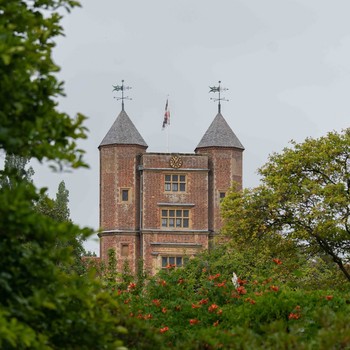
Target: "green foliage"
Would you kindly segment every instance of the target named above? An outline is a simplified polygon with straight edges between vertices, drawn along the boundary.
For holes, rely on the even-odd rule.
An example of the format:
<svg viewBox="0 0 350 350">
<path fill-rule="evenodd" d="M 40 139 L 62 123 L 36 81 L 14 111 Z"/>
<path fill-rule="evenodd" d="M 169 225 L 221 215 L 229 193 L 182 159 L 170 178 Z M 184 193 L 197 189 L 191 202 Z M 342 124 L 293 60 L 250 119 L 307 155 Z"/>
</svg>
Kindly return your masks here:
<svg viewBox="0 0 350 350">
<path fill-rule="evenodd" d="M 56 109 L 58 96 L 63 95 L 63 84 L 58 81 L 55 74 L 58 70 L 51 57 L 55 37 L 63 34 L 60 24 L 62 10 L 77 6 L 78 2 L 70 0 L 39 0 L 29 1 L 13 0 L 0 3 L 0 150 L 8 155 L 4 169 L 0 174 L 0 349 L 123 349 L 123 342 L 135 342 L 135 335 L 140 336 L 140 344 L 148 348 L 147 344 L 156 344 L 156 338 L 142 326 L 138 327 L 136 320 L 126 318 L 124 306 L 114 299 L 102 286 L 91 272 L 82 277 L 73 271 L 68 271 L 67 267 L 75 264 L 71 243 L 88 236 L 93 231 L 74 225 L 69 219 L 68 192 L 61 183 L 56 200 L 51 200 L 44 196 L 45 189 L 37 190 L 30 180 L 30 171 L 25 169 L 27 159 L 35 158 L 41 161 L 48 160 L 58 168 L 86 166 L 82 159 L 83 151 L 77 148 L 76 140 L 86 137 L 86 130 L 82 123 L 85 118 L 80 114 L 74 119 Z"/>
<path fill-rule="evenodd" d="M 58 96 L 63 96 L 63 83 L 58 81 L 55 74 L 59 69 L 52 59 L 52 51 L 55 45 L 54 38 L 64 33 L 60 24 L 61 16 L 58 10 L 63 7 L 68 10 L 80 4 L 75 0 L 18 1 L 2 1 L 0 7 L 1 16 L 0 23 L 0 33 L 1 37 L 0 48 L 0 106 L 0 148 L 11 154 L 19 155 L 26 158 L 48 159 L 53 160 L 61 166 L 65 164 L 75 167 L 85 165 L 82 159 L 83 151 L 76 148 L 76 139 L 86 138 L 86 129 L 82 124 L 85 117 L 79 114 L 73 120 L 66 114 L 56 110 Z"/>
<path fill-rule="evenodd" d="M 231 282 L 232 268 L 239 272 L 242 268 L 236 259 L 230 260 L 228 252 L 218 263 L 218 258 L 231 249 L 222 246 L 213 254 L 205 253 L 190 261 L 184 268 L 162 270 L 147 282 L 143 290 L 137 290 L 137 286 L 131 283 L 127 289 L 115 291 L 115 298 L 122 301 L 129 309 L 131 319 L 137 319 L 153 328 L 162 337 L 165 348 L 176 349 L 314 349 L 346 348 L 350 346 L 349 329 L 350 293 L 326 289 L 310 290 L 299 288 L 290 288 L 282 281 L 281 276 L 286 273 L 284 262 L 272 261 L 263 270 L 268 277 L 257 274 L 256 278 L 240 279 L 238 288 Z"/>
<path fill-rule="evenodd" d="M 240 192 L 233 189 L 229 195 L 223 202 L 223 215 L 227 222 L 226 233 L 235 239 L 246 240 L 254 239 L 267 240 L 281 234 L 285 237 L 296 242 L 309 257 L 318 256 L 327 256 L 335 262 L 346 278 L 350 281 L 350 274 L 346 267 L 349 260 L 350 216 L 350 174 L 349 170 L 350 138 L 350 129 L 341 133 L 331 132 L 327 136 L 316 139 L 307 139 L 301 144 L 292 143 L 293 148 L 287 148 L 280 154 L 275 154 L 271 156 L 267 164 L 259 170 L 262 177 L 262 185 L 254 189 L 250 189 Z"/>
</svg>

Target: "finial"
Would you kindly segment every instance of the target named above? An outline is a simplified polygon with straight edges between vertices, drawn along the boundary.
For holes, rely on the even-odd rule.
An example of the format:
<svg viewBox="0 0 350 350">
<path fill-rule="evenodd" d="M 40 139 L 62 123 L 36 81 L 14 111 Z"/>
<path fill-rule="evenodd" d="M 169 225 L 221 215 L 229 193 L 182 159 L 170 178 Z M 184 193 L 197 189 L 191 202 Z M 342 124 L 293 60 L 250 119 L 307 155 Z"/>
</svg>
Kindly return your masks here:
<svg viewBox="0 0 350 350">
<path fill-rule="evenodd" d="M 131 100 L 133 99 L 127 96 L 124 96 L 124 90 L 128 90 L 132 88 L 128 86 L 124 86 L 124 80 L 122 80 L 122 85 L 115 85 L 117 86 L 112 85 L 113 87 L 112 93 L 114 91 L 120 91 L 122 92 L 122 96 L 120 97 L 113 97 L 116 98 L 118 100 L 122 100 L 122 111 L 124 111 L 124 100 Z"/>
<path fill-rule="evenodd" d="M 214 86 L 210 87 L 209 85 L 210 90 L 209 93 L 213 92 L 216 93 L 217 91 L 218 95 L 218 98 L 209 98 L 215 102 L 218 101 L 218 112 L 221 113 L 221 101 L 229 101 L 228 99 L 224 98 L 221 97 L 221 91 L 227 91 L 228 89 L 229 88 L 225 88 L 221 87 L 221 81 L 218 81 L 219 85 L 218 86 Z"/>
</svg>

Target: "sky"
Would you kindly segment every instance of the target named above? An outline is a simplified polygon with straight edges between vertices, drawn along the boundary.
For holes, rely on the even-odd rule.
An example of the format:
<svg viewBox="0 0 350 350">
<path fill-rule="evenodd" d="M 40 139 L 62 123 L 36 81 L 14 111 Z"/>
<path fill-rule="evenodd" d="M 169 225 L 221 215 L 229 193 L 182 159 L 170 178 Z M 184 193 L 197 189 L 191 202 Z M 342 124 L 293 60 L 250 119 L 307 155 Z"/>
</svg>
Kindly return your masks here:
<svg viewBox="0 0 350 350">
<path fill-rule="evenodd" d="M 222 114 L 245 148 L 243 177 L 244 187 L 253 187 L 259 184 L 257 169 L 267 162 L 269 154 L 282 151 L 292 139 L 300 143 L 307 137 L 320 137 L 333 130 L 339 131 L 349 127 L 350 115 L 350 2 L 346 0 L 214 0 L 128 0 L 82 1 L 82 7 L 65 16 L 62 22 L 66 36 L 58 39 L 54 54 L 55 61 L 61 68 L 58 78 L 65 82 L 66 97 L 59 100 L 59 109 L 73 116 L 79 112 L 87 116 L 88 139 L 78 145 L 87 151 L 85 159 L 91 168 L 54 174 L 46 167 L 33 163 L 35 172 L 34 181 L 39 187 L 47 186 L 50 196 L 54 197 L 60 181 L 64 180 L 70 193 L 71 219 L 78 224 L 99 230 L 99 157 L 98 146 L 121 110 L 121 103 L 114 98 L 112 85 L 120 85 L 123 78 L 132 89 L 126 94 L 133 99 L 125 102 L 125 110 L 149 146 L 148 152 L 167 152 L 167 131 L 170 151 L 192 153 L 217 113 L 217 104 L 210 99 L 209 88 L 221 80 L 224 87 L 228 88 L 224 95 L 228 102 L 222 102 Z M 166 132 L 162 130 L 165 102 L 168 97 L 171 116 L 171 123 Z M 85 245 L 87 250 L 100 252 L 96 234 Z"/>
</svg>

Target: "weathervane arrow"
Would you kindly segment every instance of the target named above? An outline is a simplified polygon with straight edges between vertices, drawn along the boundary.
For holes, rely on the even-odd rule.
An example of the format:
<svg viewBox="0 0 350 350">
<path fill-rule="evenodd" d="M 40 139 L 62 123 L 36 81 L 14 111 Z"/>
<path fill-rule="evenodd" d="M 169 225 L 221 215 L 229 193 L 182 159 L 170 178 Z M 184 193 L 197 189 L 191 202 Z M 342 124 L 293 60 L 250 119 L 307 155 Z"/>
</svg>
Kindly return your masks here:
<svg viewBox="0 0 350 350">
<path fill-rule="evenodd" d="M 124 86 L 124 80 L 122 80 L 122 85 L 112 85 L 113 89 L 112 92 L 115 91 L 120 91 L 122 92 L 122 96 L 120 97 L 113 97 L 116 98 L 118 100 L 122 100 L 122 110 L 124 110 L 124 100 L 131 100 L 133 99 L 127 96 L 124 96 L 124 90 L 128 90 L 132 88 L 128 86 Z"/>
<path fill-rule="evenodd" d="M 226 91 L 229 89 L 227 88 L 221 87 L 221 81 L 218 81 L 219 85 L 217 86 L 209 86 L 210 90 L 209 93 L 213 92 L 214 93 L 218 93 L 218 98 L 209 98 L 215 102 L 218 101 L 218 112 L 221 113 L 221 101 L 228 101 L 230 100 L 221 97 L 221 91 Z"/>
</svg>

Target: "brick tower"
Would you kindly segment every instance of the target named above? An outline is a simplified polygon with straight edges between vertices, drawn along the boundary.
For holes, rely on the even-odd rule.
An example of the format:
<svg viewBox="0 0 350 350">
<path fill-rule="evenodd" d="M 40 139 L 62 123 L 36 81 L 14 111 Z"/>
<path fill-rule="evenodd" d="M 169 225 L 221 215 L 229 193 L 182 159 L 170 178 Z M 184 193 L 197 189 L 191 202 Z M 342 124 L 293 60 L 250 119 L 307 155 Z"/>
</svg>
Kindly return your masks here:
<svg viewBox="0 0 350 350">
<path fill-rule="evenodd" d="M 209 230 L 211 233 L 211 237 L 219 233 L 222 226 L 222 221 L 220 213 L 220 202 L 226 195 L 228 189 L 232 186 L 233 182 L 237 183 L 240 188 L 242 188 L 242 162 L 244 147 L 225 120 L 219 109 L 219 111 L 212 123 L 206 132 L 195 150 L 196 154 L 204 154 L 208 156 L 209 166 L 210 170 L 209 175 L 208 198 L 210 198 L 208 205 L 208 212 Z"/>
<path fill-rule="evenodd" d="M 169 265 L 182 266 L 187 259 L 194 256 L 204 249 L 208 249 L 211 238 L 221 230 L 220 202 L 234 181 L 242 185 L 242 155 L 244 148 L 219 111 L 193 153 L 146 153 L 147 145 L 123 109 L 99 146 L 100 154 L 100 255 L 102 260 L 107 261 L 109 248 L 115 249 L 117 259 L 117 268 L 119 272 L 127 260 L 131 269 L 135 273 L 138 260 L 142 259 L 146 270 L 152 274 Z"/>
<path fill-rule="evenodd" d="M 100 256 L 103 261 L 107 261 L 109 248 L 115 249 L 118 260 L 117 270 L 121 271 L 123 267 L 125 260 L 127 260 L 132 271 L 136 270 L 136 264 L 140 257 L 140 243 L 139 239 L 140 221 L 140 175 L 138 169 L 140 156 L 145 153 L 148 146 L 126 113 L 123 108 L 112 126 L 102 141 L 99 147 L 100 155 L 100 227 L 104 229 L 100 234 Z"/>
</svg>

